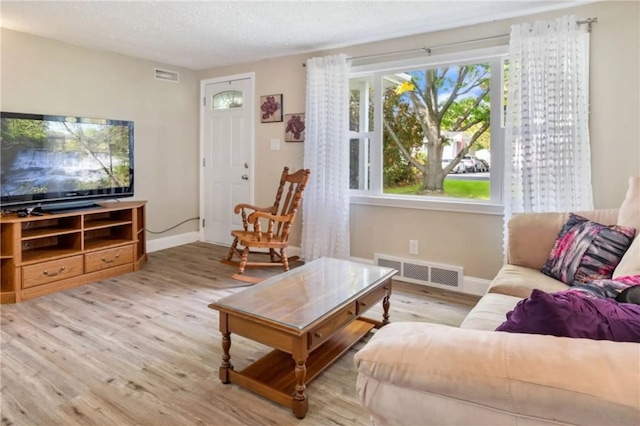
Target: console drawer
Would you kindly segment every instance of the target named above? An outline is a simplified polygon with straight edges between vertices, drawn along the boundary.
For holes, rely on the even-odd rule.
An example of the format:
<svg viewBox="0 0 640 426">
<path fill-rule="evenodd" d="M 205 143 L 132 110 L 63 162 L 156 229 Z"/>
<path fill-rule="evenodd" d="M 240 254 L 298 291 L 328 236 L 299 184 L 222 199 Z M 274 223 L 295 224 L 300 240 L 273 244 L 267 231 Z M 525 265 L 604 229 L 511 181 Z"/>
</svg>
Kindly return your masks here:
<svg viewBox="0 0 640 426">
<path fill-rule="evenodd" d="M 357 314 L 359 315 L 363 313 L 385 297 L 388 288 L 390 284 L 387 283 L 368 293 L 364 295 L 357 300 Z"/>
<path fill-rule="evenodd" d="M 94 272 L 109 268 L 126 264 L 132 263 L 133 259 L 133 245 L 124 246 L 108 249 L 85 254 L 85 272 L 87 273 Z"/>
<path fill-rule="evenodd" d="M 82 255 L 40 263 L 39 264 L 23 267 L 23 275 L 22 288 L 24 289 L 52 282 L 64 279 L 78 276 L 83 274 L 83 262 Z"/>
<path fill-rule="evenodd" d="M 327 319 L 316 328 L 309 332 L 308 348 L 311 350 L 313 349 L 329 338 L 337 331 L 356 318 L 356 308 L 355 304 L 350 304 Z"/>
</svg>

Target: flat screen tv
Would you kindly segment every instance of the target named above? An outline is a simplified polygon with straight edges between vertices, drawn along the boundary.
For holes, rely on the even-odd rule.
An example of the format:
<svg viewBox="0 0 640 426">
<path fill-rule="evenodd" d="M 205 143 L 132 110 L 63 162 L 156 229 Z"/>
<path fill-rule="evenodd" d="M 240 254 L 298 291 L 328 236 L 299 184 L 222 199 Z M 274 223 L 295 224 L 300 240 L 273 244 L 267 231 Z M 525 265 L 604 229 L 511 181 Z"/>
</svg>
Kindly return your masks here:
<svg viewBox="0 0 640 426">
<path fill-rule="evenodd" d="M 134 195 L 134 125 L 133 121 L 5 112 L 0 112 L 0 185 L 1 199 L 0 204 L 3 210 L 40 207 L 44 210 L 56 211 L 93 205 L 96 199 L 128 197 Z"/>
</svg>

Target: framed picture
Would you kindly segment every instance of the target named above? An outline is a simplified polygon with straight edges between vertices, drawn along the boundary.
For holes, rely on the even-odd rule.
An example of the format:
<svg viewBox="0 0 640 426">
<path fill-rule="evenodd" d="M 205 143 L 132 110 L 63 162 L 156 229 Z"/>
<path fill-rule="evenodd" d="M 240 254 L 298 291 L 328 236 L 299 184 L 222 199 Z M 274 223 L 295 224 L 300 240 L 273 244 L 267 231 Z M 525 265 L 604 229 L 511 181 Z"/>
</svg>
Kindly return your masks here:
<svg viewBox="0 0 640 426">
<path fill-rule="evenodd" d="M 261 123 L 282 122 L 283 120 L 283 94 L 277 94 L 275 95 L 266 95 L 260 97 L 260 109 Z"/>
<path fill-rule="evenodd" d="M 285 131 L 285 142 L 303 142 L 305 137 L 305 113 L 297 113 L 295 114 L 286 114 L 284 118 L 286 126 Z"/>
</svg>

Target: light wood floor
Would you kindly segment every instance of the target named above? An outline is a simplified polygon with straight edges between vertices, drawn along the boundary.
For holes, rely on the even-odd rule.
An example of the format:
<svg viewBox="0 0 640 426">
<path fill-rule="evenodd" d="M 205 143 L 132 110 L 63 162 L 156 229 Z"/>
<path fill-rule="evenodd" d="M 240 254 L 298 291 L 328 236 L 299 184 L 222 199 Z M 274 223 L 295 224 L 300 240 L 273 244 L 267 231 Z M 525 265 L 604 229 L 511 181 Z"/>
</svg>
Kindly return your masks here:
<svg viewBox="0 0 640 426">
<path fill-rule="evenodd" d="M 289 410 L 234 385 L 222 385 L 218 378 L 221 350 L 217 311 L 207 308 L 208 303 L 241 290 L 244 284 L 229 279 L 235 268 L 220 264 L 219 260 L 226 252 L 225 248 L 199 242 L 149 254 L 149 261 L 140 271 L 14 305 L 0 306 L 1 416 L 2 425 L 267 425 L 369 425 L 368 416 L 359 404 L 355 390 L 356 374 L 352 355 L 367 342 L 365 338 L 308 386 L 309 412 L 304 420 L 297 420 Z M 393 321 L 428 321 L 458 326 L 478 298 L 439 291 L 395 282 L 389 318 Z M 238 370 L 270 349 L 234 335 L 231 353 L 234 365 Z M 380 306 L 371 309 L 369 316 L 382 316 Z M 275 274 L 281 271 L 273 267 L 265 275 Z"/>
</svg>

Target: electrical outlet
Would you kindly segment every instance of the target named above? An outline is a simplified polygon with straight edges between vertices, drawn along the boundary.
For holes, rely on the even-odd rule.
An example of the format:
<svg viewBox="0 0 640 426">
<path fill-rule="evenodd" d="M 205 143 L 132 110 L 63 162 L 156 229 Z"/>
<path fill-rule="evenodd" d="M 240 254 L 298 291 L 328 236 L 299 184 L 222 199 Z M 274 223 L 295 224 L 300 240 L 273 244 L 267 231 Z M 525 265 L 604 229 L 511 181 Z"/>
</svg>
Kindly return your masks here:
<svg viewBox="0 0 640 426">
<path fill-rule="evenodd" d="M 280 139 L 275 138 L 270 140 L 270 149 L 273 150 L 280 150 Z"/>
<path fill-rule="evenodd" d="M 419 245 L 417 240 L 410 240 L 409 243 L 409 250 L 410 254 L 414 255 L 418 255 L 419 249 Z"/>
</svg>

